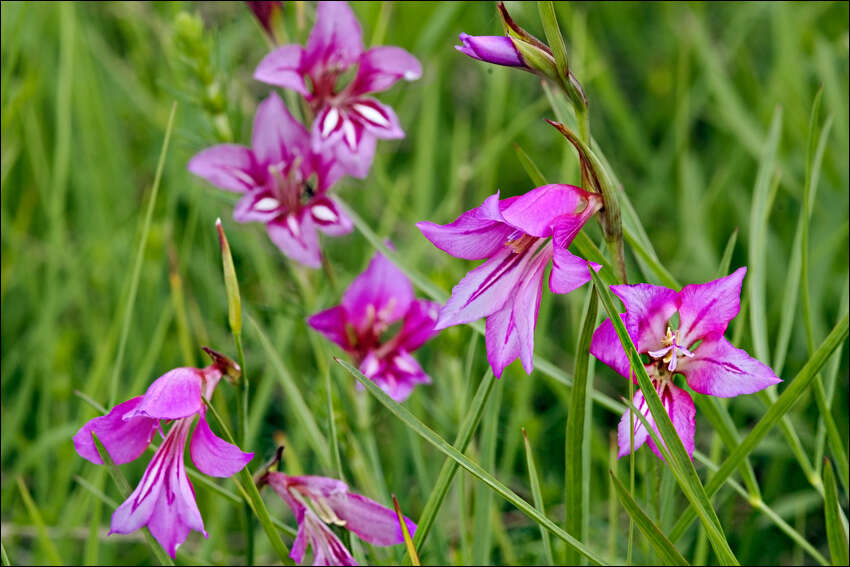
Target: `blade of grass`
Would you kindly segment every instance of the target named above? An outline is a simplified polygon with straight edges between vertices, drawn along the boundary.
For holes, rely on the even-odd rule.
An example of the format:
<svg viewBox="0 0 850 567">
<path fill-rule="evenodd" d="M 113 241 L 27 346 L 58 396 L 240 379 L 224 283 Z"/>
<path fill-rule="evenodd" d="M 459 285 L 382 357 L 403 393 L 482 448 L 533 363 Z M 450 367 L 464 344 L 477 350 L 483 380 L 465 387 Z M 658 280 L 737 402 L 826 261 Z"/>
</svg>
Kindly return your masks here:
<svg viewBox="0 0 850 567">
<path fill-rule="evenodd" d="M 491 563 L 491 553 L 494 531 L 492 527 L 493 493 L 484 485 L 479 483 L 474 488 L 474 513 L 473 530 L 474 536 L 472 554 L 473 563 L 479 565 L 486 565 Z M 497 388 L 492 393 L 490 399 L 483 410 L 481 434 L 477 444 L 481 466 L 491 470 L 495 470 L 495 461 L 496 443 L 498 435 L 499 413 L 501 405 L 501 389 Z"/>
<path fill-rule="evenodd" d="M 122 500 L 126 500 L 131 494 L 131 488 L 125 477 L 118 468 L 93 431 L 92 436 L 97 450 L 103 462 L 106 466 L 118 489 L 121 496 Z M 165 551 L 153 537 L 146 526 L 142 530 L 146 541 L 154 556 L 161 565 L 167 565 L 171 566 L 175 564 Z"/>
<path fill-rule="evenodd" d="M 59 553 L 49 535 L 42 516 L 37 506 L 33 500 L 28 489 L 21 476 L 19 474 L 16 479 L 19 491 L 30 518 L 37 528 L 40 545 L 50 563 L 54 565 L 64 565 Z"/>
<path fill-rule="evenodd" d="M 335 357 L 336 362 L 342 366 L 365 387 L 367 391 L 408 427 L 473 475 L 514 506 L 533 521 L 543 526 L 571 547 L 576 549 L 593 562 L 601 565 L 605 564 L 601 557 L 564 531 L 548 518 L 538 512 L 536 508 L 520 497 L 479 465 L 469 459 L 423 423 L 404 407 L 395 402 L 373 382 L 350 364 Z"/>
<path fill-rule="evenodd" d="M 125 304 L 124 314 L 119 343 L 110 384 L 109 406 L 114 405 L 117 397 L 119 376 L 122 368 L 123 359 L 133 315 L 133 309 L 137 293 L 143 258 L 149 233 L 160 184 L 165 161 L 172 132 L 177 108 L 176 100 L 172 105 L 159 158 L 144 220 L 140 240 L 131 274 L 129 291 Z"/>
<path fill-rule="evenodd" d="M 609 471 L 618 498 L 626 511 L 651 545 L 660 559 L 667 565 L 689 565 L 686 560 L 659 528 L 639 506 L 613 472 Z"/>
<path fill-rule="evenodd" d="M 5 548 L 1 542 L 0 545 L 0 560 L 2 560 L 2 565 L 5 566 L 10 566 L 11 564 L 10 560 L 8 556 Z"/>
<path fill-rule="evenodd" d="M 533 500 L 535 506 L 541 514 L 545 515 L 545 509 L 541 491 L 539 477 L 533 455 L 532 449 L 527 436 L 525 428 L 522 428 L 529 479 Z M 543 543 L 544 555 L 548 565 L 555 565 L 552 550 L 550 536 L 548 532 L 540 525 L 541 538 Z"/>
<path fill-rule="evenodd" d="M 744 439 L 720 466 L 705 487 L 707 493 L 712 496 L 723 484 L 758 443 L 780 420 L 800 398 L 813 381 L 817 373 L 829 358 L 832 353 L 847 337 L 850 324 L 850 316 L 846 312 L 813 355 Z M 671 541 L 678 541 L 695 517 L 695 512 L 690 506 L 680 517 L 670 534 Z"/>
<path fill-rule="evenodd" d="M 840 519 L 840 504 L 835 480 L 830 460 L 825 459 L 824 464 L 825 504 L 825 520 L 829 550 L 833 565 L 839 566 L 848 564 L 848 535 Z"/>
<path fill-rule="evenodd" d="M 739 564 L 724 535 L 722 528 L 705 489 L 700 481 L 692 462 L 685 449 L 659 396 L 646 372 L 645 368 L 614 304 L 612 293 L 603 283 L 595 271 L 590 270 L 593 281 L 598 290 L 603 305 L 617 333 L 629 359 L 632 369 L 636 372 L 639 385 L 666 447 L 671 457 L 667 461 L 683 492 L 699 515 L 717 557 L 723 564 Z"/>
<path fill-rule="evenodd" d="M 455 474 L 458 469 L 458 465 L 454 460 L 447 458 L 442 467 L 436 482 L 425 504 L 414 535 L 414 541 L 417 551 L 421 551 L 425 540 L 441 507 Z M 454 445 L 460 451 L 465 451 L 480 420 L 485 406 L 495 382 L 495 378 L 490 368 L 488 368 L 481 380 L 475 395 L 470 405 L 470 409 L 458 432 Z"/>
<path fill-rule="evenodd" d="M 268 338 L 252 315 L 246 314 L 247 319 L 251 324 L 278 378 L 285 393 L 290 408 L 299 421 L 315 452 L 327 469 L 333 469 L 333 462 L 328 449 L 329 445 L 324 437 L 292 376 Z"/>
<path fill-rule="evenodd" d="M 565 435 L 566 442 L 565 453 L 565 531 L 582 541 L 587 541 L 586 527 L 586 515 L 589 511 L 584 509 L 584 495 L 590 481 L 584 477 L 589 465 L 584 460 L 589 458 L 583 449 L 585 435 L 591 433 L 584 430 L 591 408 L 591 402 L 587 387 L 591 339 L 596 326 L 598 303 L 596 288 L 591 288 L 585 310 L 581 332 L 576 347 L 575 368 Z M 578 564 L 582 558 L 569 550 L 565 559 L 567 564 Z"/>
<path fill-rule="evenodd" d="M 393 493 L 392 497 L 394 508 L 398 518 L 402 533 L 407 553 L 412 565 L 416 567 L 420 566 L 421 562 L 418 555 L 412 540 L 399 504 L 395 495 Z"/>
</svg>

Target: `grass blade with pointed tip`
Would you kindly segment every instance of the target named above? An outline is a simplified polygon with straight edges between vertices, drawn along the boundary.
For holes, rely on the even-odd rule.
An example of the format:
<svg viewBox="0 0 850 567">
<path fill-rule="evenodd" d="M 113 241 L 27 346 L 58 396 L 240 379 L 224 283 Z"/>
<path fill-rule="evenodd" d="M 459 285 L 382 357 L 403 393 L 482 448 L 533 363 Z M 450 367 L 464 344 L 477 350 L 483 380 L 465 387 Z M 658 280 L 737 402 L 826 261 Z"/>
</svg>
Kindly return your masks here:
<svg viewBox="0 0 850 567">
<path fill-rule="evenodd" d="M 568 546 L 574 548 L 590 560 L 601 565 L 605 564 L 601 557 L 561 529 L 549 519 L 538 512 L 536 508 L 520 497 L 479 465 L 468 458 L 424 424 L 404 407 L 394 401 L 373 382 L 350 364 L 335 357 L 336 362 L 342 366 L 365 387 L 367 391 L 407 426 L 439 450 L 448 456 L 535 522 L 543 526 L 563 541 Z"/>
<path fill-rule="evenodd" d="M 828 543 L 833 566 L 848 565 L 848 535 L 840 519 L 840 503 L 831 462 L 826 458 L 824 463 L 825 507 L 825 519 Z"/>
<path fill-rule="evenodd" d="M 850 324 L 850 316 L 846 312 L 813 355 L 744 439 L 720 466 L 705 487 L 707 493 L 712 496 L 723 484 L 762 438 L 772 429 L 800 398 L 811 384 L 820 369 L 826 362 L 835 349 L 847 338 Z M 695 516 L 694 508 L 690 507 L 682 513 L 670 535 L 671 541 L 677 541 L 683 534 Z"/>
<path fill-rule="evenodd" d="M 583 478 L 588 467 L 583 448 L 586 433 L 585 428 L 591 407 L 591 402 L 587 388 L 591 339 L 596 326 L 598 303 L 596 288 L 590 288 L 580 335 L 576 346 L 575 369 L 565 434 L 565 530 L 578 539 L 586 540 L 586 515 L 589 511 L 584 509 L 584 495 L 589 479 Z M 568 552 L 566 558 L 567 564 L 575 564 L 581 560 L 575 553 Z"/>
<path fill-rule="evenodd" d="M 697 512 L 719 560 L 725 564 L 739 564 L 732 552 L 713 507 L 690 459 L 647 373 L 632 341 L 614 304 L 612 293 L 603 283 L 595 271 L 589 270 L 594 284 L 597 288 L 603 305 L 628 356 L 632 369 L 636 372 L 638 383 L 670 456 L 668 462 L 683 492 Z"/>
<path fill-rule="evenodd" d="M 393 493 L 392 497 L 394 508 L 399 522 L 408 556 L 413 566 L 420 566 L 421 562 L 410 534 L 398 501 L 395 495 Z"/>
<path fill-rule="evenodd" d="M 667 565 L 689 565 L 687 561 L 653 521 L 646 514 L 632 497 L 613 472 L 609 471 L 618 498 L 626 511 L 650 543 L 660 559 Z"/>
<path fill-rule="evenodd" d="M 538 474 L 531 447 L 524 427 L 522 431 L 524 442 L 530 485 L 534 504 L 540 513 L 545 515 L 545 509 L 542 496 Z M 543 543 L 544 553 L 548 565 L 555 565 L 552 550 L 550 536 L 543 526 L 540 526 L 541 538 Z"/>
<path fill-rule="evenodd" d="M 21 497 L 33 523 L 36 525 L 39 541 L 49 561 L 54 565 L 64 565 L 59 553 L 49 535 L 42 516 L 31 496 L 28 489 L 21 476 L 17 476 L 16 479 Z"/>
</svg>

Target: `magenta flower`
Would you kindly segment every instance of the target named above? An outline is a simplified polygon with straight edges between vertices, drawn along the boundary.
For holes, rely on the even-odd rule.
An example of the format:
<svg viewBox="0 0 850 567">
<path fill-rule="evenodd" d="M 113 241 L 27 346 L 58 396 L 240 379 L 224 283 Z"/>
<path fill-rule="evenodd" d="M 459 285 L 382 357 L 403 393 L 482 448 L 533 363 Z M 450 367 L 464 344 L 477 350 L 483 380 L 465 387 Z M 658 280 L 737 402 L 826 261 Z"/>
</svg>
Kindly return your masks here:
<svg viewBox="0 0 850 567">
<path fill-rule="evenodd" d="M 273 22 L 276 17 L 279 17 L 283 7 L 283 3 L 279 0 L 263 1 L 250 1 L 246 0 L 246 4 L 272 41 L 276 41 L 276 35 Z"/>
<path fill-rule="evenodd" d="M 648 357 L 649 362 L 645 367 L 680 438 L 691 457 L 694 451 L 695 409 L 690 394 L 674 384 L 674 375 L 681 374 L 691 389 L 700 394 L 728 397 L 757 392 L 781 381 L 770 368 L 729 343 L 723 336 L 730 321 L 738 314 L 740 307 L 740 289 L 747 269 L 743 267 L 726 277 L 702 284 L 687 285 L 679 293 L 663 287 L 646 284 L 611 286 L 612 291 L 621 299 L 626 308 L 621 317 L 639 353 Z M 592 354 L 625 377 L 630 377 L 629 361 L 610 320 L 606 320 L 594 333 L 590 349 Z M 621 419 L 618 431 L 619 457 L 630 453 L 630 418 L 628 410 Z M 634 449 L 646 443 L 660 457 L 660 453 L 642 423 L 634 417 Z M 649 423 L 656 427 L 642 394 L 639 389 L 632 400 L 636 408 L 647 417 Z M 678 313 L 678 327 L 670 320 Z"/>
<path fill-rule="evenodd" d="M 554 261 L 548 284 L 552 293 L 568 293 L 589 281 L 590 275 L 586 261 L 570 253 L 567 248 L 588 219 L 603 206 L 601 197 L 570 185 L 546 185 L 532 190 L 522 196 L 499 200 L 499 193 L 489 196 L 481 206 L 464 213 L 451 224 L 439 225 L 429 222 L 416 223 L 420 230 L 435 246 L 455 257 L 473 260 L 487 258 L 485 262 L 470 272 L 455 286 L 447 303 L 441 310 L 436 326 L 437 330 L 486 317 L 486 343 L 488 360 L 496 376 L 500 377 L 505 367 L 519 357 L 527 374 L 533 370 L 533 341 L 542 290 L 543 272 L 550 259 Z M 592 264 L 597 271 L 600 266 Z"/>
<path fill-rule="evenodd" d="M 504 66 L 519 67 L 527 67 L 513 41 L 508 36 L 471 36 L 465 33 L 460 33 L 459 38 L 463 45 L 454 46 L 456 50 L 475 59 L 482 61 Z"/>
<path fill-rule="evenodd" d="M 382 46 L 364 50 L 360 25 L 346 2 L 318 2 L 316 22 L 305 47 L 290 44 L 274 50 L 260 62 L 253 76 L 259 81 L 294 90 L 306 97 L 315 116 L 312 129 L 314 148 L 331 147 L 345 166 L 347 174 L 365 178 L 371 165 L 377 139 L 403 138 L 404 134 L 393 109 L 366 95 L 388 89 L 400 79 L 415 80 L 421 77 L 421 64 L 410 53 L 398 47 Z M 356 65 L 356 74 L 346 85 L 339 85 L 340 77 Z"/>
<path fill-rule="evenodd" d="M 274 490 L 289 506 L 295 514 L 298 525 L 298 530 L 289 556 L 297 563 L 301 564 L 308 544 L 313 549 L 313 565 L 358 565 L 350 553 L 328 525 L 343 527 L 373 545 L 386 546 L 398 544 L 404 541 L 398 517 L 394 511 L 358 494 L 351 493 L 344 482 L 334 479 L 316 476 L 289 476 L 279 472 L 269 471 L 265 478 Z M 412 536 L 417 527 L 411 520 L 405 517 L 408 530 Z"/>
<path fill-rule="evenodd" d="M 252 148 L 231 144 L 217 145 L 201 151 L 189 161 L 188 170 L 220 188 L 243 194 L 234 211 L 234 219 L 240 222 L 265 222 L 270 238 L 286 256 L 306 266 L 317 268 L 321 266 L 321 254 L 317 230 L 334 237 L 351 232 L 353 226 L 328 193 L 328 189 L 344 174 L 331 156 L 311 150 L 307 130 L 290 115 L 278 95 L 273 93 L 258 107 L 253 126 Z"/>
<path fill-rule="evenodd" d="M 211 430 L 205 418 L 205 406 L 202 398 L 209 400 L 223 373 L 218 366 L 212 365 L 202 369 L 184 367 L 171 370 L 152 383 L 145 394 L 116 405 L 106 415 L 92 419 L 81 428 L 72 440 L 80 456 L 96 464 L 104 464 L 91 437 L 94 433 L 115 463 L 122 464 L 135 460 L 147 449 L 155 433 L 162 430 L 162 421 L 171 422 L 171 426 L 153 457 L 136 489 L 113 513 L 110 533 L 126 534 L 147 526 L 154 537 L 172 558 L 192 529 L 207 535 L 184 464 L 184 451 L 194 419 L 198 415 L 198 422 L 191 436 L 190 451 L 192 461 L 201 472 L 216 477 L 229 477 L 240 471 L 253 457 L 253 453 L 244 453 L 237 447 L 217 437 Z"/>
<path fill-rule="evenodd" d="M 341 304 L 311 316 L 308 320 L 309 325 L 340 346 L 354 358 L 362 373 L 374 381 L 394 400 L 400 402 L 407 398 L 418 383 L 430 383 L 429 377 L 410 353 L 417 349 L 436 333 L 434 328 L 439 307 L 436 303 L 415 298 L 412 287 L 406 276 L 381 254 L 377 252 L 366 270 L 355 279 L 344 293 Z M 390 326 L 401 321 L 400 330 L 388 340 L 385 335 Z"/>
</svg>

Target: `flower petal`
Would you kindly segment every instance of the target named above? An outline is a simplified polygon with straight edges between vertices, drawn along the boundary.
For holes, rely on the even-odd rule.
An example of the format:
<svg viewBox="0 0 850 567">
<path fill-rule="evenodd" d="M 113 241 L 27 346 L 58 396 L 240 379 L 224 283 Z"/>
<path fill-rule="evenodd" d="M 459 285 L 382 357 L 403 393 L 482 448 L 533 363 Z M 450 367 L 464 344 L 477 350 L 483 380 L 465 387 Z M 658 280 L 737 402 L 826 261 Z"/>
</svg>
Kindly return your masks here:
<svg viewBox="0 0 850 567">
<path fill-rule="evenodd" d="M 318 3 L 316 14 L 316 22 L 311 32 L 306 45 L 303 62 L 303 66 L 313 77 L 317 77 L 324 70 L 345 69 L 357 62 L 363 52 L 362 30 L 353 12 L 346 2 L 323 1 Z"/>
<path fill-rule="evenodd" d="M 238 447 L 221 439 L 212 432 L 204 415 L 202 413 L 192 436 L 190 447 L 190 453 L 193 463 L 201 472 L 214 477 L 229 477 L 242 470 L 253 457 L 254 453 L 245 453 Z"/>
<path fill-rule="evenodd" d="M 435 329 L 440 330 L 450 326 L 470 322 L 494 314 L 512 301 L 513 294 L 527 275 L 528 265 L 533 252 L 531 248 L 522 253 L 516 253 L 512 248 L 505 246 L 488 260 L 468 273 L 452 290 L 452 294 L 441 311 Z M 505 325 L 511 319 L 508 313 Z"/>
<path fill-rule="evenodd" d="M 684 390 L 668 382 L 664 392 L 660 393 L 661 401 L 669 416 L 677 433 L 683 444 L 690 458 L 693 460 L 695 428 L 695 408 L 691 396 Z M 650 447 L 659 458 L 663 458 L 653 440 L 649 437 L 647 440 Z M 657 427 L 653 421 L 653 428 L 658 432 Z"/>
<path fill-rule="evenodd" d="M 504 223 L 499 206 L 499 192 L 489 197 L 478 207 L 463 213 L 452 223 L 444 225 L 423 221 L 416 224 L 425 237 L 431 241 L 436 247 L 455 257 L 471 260 L 476 260 L 490 257 L 504 247 L 508 237 L 515 232 L 514 228 Z"/>
<path fill-rule="evenodd" d="M 365 271 L 356 277 L 343 295 L 342 304 L 350 321 L 360 333 L 370 330 L 376 322 L 389 324 L 403 318 L 414 298 L 413 288 L 405 274 L 381 254 L 376 252 Z"/>
<path fill-rule="evenodd" d="M 353 224 L 351 220 L 338 206 L 332 198 L 325 196 L 321 196 L 313 198 L 309 205 L 309 209 L 312 219 L 318 230 L 330 236 L 341 236 L 350 233 L 353 229 Z"/>
<path fill-rule="evenodd" d="M 404 350 L 397 350 L 388 354 L 383 358 L 378 358 L 374 351 L 370 352 L 362 361 L 360 367 L 361 372 L 372 380 L 396 402 L 401 403 L 409 397 L 416 385 L 432 382 L 430 378 L 421 367 L 416 359 Z"/>
<path fill-rule="evenodd" d="M 278 48 L 269 53 L 261 60 L 254 73 L 254 79 L 269 84 L 293 90 L 306 97 L 310 94 L 303 77 L 302 66 L 303 48 L 299 45 L 287 45 Z"/>
<path fill-rule="evenodd" d="M 317 269 L 321 267 L 321 251 L 318 238 L 318 233 L 310 215 L 302 213 L 289 215 L 279 217 L 266 225 L 269 236 L 272 241 L 281 251 L 285 255 L 291 259 L 305 266 Z"/>
<path fill-rule="evenodd" d="M 596 358 L 610 367 L 628 379 L 630 372 L 630 363 L 612 323 L 610 319 L 606 319 L 595 331 L 591 341 L 590 351 Z M 626 314 L 624 313 L 619 315 L 626 324 Z"/>
<path fill-rule="evenodd" d="M 369 92 L 384 91 L 403 78 L 408 81 L 417 80 L 422 76 L 422 68 L 420 62 L 412 55 L 402 48 L 390 46 L 378 46 L 370 49 L 361 55 L 359 62 L 357 75 L 349 88 L 349 92 L 354 95 L 364 94 Z"/>
<path fill-rule="evenodd" d="M 188 171 L 206 180 L 213 185 L 222 189 L 240 193 L 250 191 L 259 185 L 262 181 L 258 177 L 258 170 L 253 153 L 250 149 L 243 146 L 232 144 L 221 144 L 203 150 L 190 159 L 188 163 Z"/>
<path fill-rule="evenodd" d="M 588 282 L 591 278 L 590 272 L 587 265 L 589 265 L 596 271 L 602 269 L 600 265 L 583 259 L 570 253 L 568 249 L 555 246 L 553 256 L 553 267 L 550 274 L 549 283 L 550 290 L 554 293 L 561 294 L 565 294 L 574 290 Z"/>
<path fill-rule="evenodd" d="M 356 121 L 368 132 L 380 139 L 398 139 L 403 138 L 405 134 L 401 127 L 397 116 L 393 109 L 387 105 L 381 103 L 373 98 L 359 98 L 351 104 L 350 118 Z"/>
<path fill-rule="evenodd" d="M 284 162 L 289 163 L 297 156 L 306 156 L 310 148 L 309 136 L 303 125 L 292 117 L 281 99 L 276 93 L 272 92 L 258 107 L 254 119 L 252 135 L 252 145 L 254 154 L 260 167 L 266 167 Z"/>
<path fill-rule="evenodd" d="M 303 521 L 299 525 L 299 530 L 297 537 L 308 540 L 313 550 L 313 566 L 353 566 L 358 565 L 348 550 L 341 541 L 313 512 L 308 510 L 304 515 Z M 301 559 L 296 559 L 296 555 L 300 555 L 302 559 L 306 543 L 299 543 L 299 547 L 295 550 L 295 544 L 289 555 L 293 559 L 300 563 Z"/>
<path fill-rule="evenodd" d="M 135 460 L 146 450 L 159 424 L 159 420 L 141 416 L 128 419 L 124 419 L 125 414 L 135 410 L 141 402 L 144 397 L 138 396 L 119 404 L 112 408 L 108 414 L 93 419 L 86 423 L 74 436 L 73 443 L 79 455 L 89 461 L 99 465 L 103 463 L 92 438 L 92 431 L 96 434 L 113 461 L 117 464 L 122 464 Z"/>
<path fill-rule="evenodd" d="M 400 348 L 409 351 L 414 351 L 436 334 L 435 325 L 439 315 L 440 304 L 434 302 L 420 299 L 413 301 L 405 315 L 402 328 L 399 332 L 400 336 L 396 340 Z"/>
<path fill-rule="evenodd" d="M 346 522 L 345 527 L 372 545 L 381 546 L 388 546 L 403 543 L 404 539 L 399 521 L 395 511 L 361 495 L 349 492 L 344 494 L 340 494 L 329 500 L 329 504 L 338 517 Z M 416 524 L 405 516 L 405 522 L 412 537 L 416 529 Z"/>
<path fill-rule="evenodd" d="M 564 232 L 577 233 L 589 217 L 601 207 L 601 201 L 598 195 L 591 194 L 575 186 L 559 184 L 551 184 L 536 188 L 518 197 L 507 207 L 502 210 L 502 217 L 506 222 L 527 234 L 538 237 L 552 236 L 554 223 L 557 218 Z M 569 246 L 569 242 L 558 244 L 563 247 Z"/>
<path fill-rule="evenodd" d="M 199 412 L 204 407 L 201 397 L 202 377 L 201 373 L 197 368 L 181 367 L 170 371 L 160 377 L 149 386 L 140 404 L 133 410 L 126 413 L 125 420 L 139 416 L 160 419 L 176 419 L 186 417 Z"/>
<path fill-rule="evenodd" d="M 347 332 L 346 325 L 348 321 L 345 309 L 340 305 L 320 312 L 313 315 L 307 319 L 307 323 L 313 328 L 323 334 L 327 338 L 347 351 L 352 349 Z"/>
<path fill-rule="evenodd" d="M 496 378 L 500 378 L 505 368 L 520 356 L 521 348 L 518 334 L 512 321 L 513 311 L 513 305 L 505 305 L 502 309 L 487 317 L 485 328 L 485 341 L 488 361 Z"/>
<path fill-rule="evenodd" d="M 622 416 L 618 426 L 618 444 L 619 448 L 618 457 L 622 457 L 631 453 L 632 441 L 630 434 L 630 427 L 634 426 L 633 445 L 635 450 L 642 446 L 648 439 L 649 435 L 641 420 L 636 416 L 632 417 L 630 408 Z M 654 420 L 645 401 L 642 391 L 638 389 L 635 393 L 633 399 L 633 404 L 638 411 L 646 417 L 650 425 L 655 427 Z"/>
<path fill-rule="evenodd" d="M 680 359 L 678 370 L 685 375 L 689 386 L 698 393 L 723 397 L 730 397 L 757 392 L 781 381 L 768 366 L 749 356 L 745 351 L 735 347 L 720 335 L 705 339 L 695 350 L 693 358 Z"/>
<path fill-rule="evenodd" d="M 350 148 L 341 135 L 336 137 L 336 141 L 329 139 L 325 142 L 318 141 L 321 137 L 317 134 L 318 118 L 313 125 L 313 134 L 314 146 L 332 156 L 337 167 L 346 174 L 359 179 L 365 178 L 369 173 L 374 157 L 377 141 L 376 137 L 359 126 L 362 135 L 356 140 L 357 144 L 355 149 Z"/>
<path fill-rule="evenodd" d="M 282 203 L 272 196 L 270 192 L 266 190 L 260 190 L 251 192 L 246 194 L 239 200 L 234 208 L 233 217 L 237 222 L 245 223 L 250 222 L 268 222 L 280 215 L 283 207 Z"/>
<path fill-rule="evenodd" d="M 660 348 L 661 340 L 666 336 L 666 331 L 669 320 L 676 311 L 678 304 L 678 294 L 674 291 L 664 287 L 647 284 L 637 284 L 633 285 L 611 285 L 611 291 L 621 299 L 626 308 L 626 315 L 627 327 L 638 351 L 643 353 Z"/>
<path fill-rule="evenodd" d="M 680 320 L 680 343 L 689 346 L 698 340 L 708 336 L 723 335 L 729 323 L 740 311 L 740 293 L 743 279 L 747 271 L 746 267 L 742 267 L 728 276 L 702 284 L 694 284 L 683 287 L 679 295 L 681 304 L 679 308 Z"/>
<path fill-rule="evenodd" d="M 478 60 L 505 66 L 520 67 L 526 67 L 512 40 L 505 36 L 471 36 L 463 32 L 459 36 L 462 45 L 455 46 L 456 50 Z"/>
</svg>

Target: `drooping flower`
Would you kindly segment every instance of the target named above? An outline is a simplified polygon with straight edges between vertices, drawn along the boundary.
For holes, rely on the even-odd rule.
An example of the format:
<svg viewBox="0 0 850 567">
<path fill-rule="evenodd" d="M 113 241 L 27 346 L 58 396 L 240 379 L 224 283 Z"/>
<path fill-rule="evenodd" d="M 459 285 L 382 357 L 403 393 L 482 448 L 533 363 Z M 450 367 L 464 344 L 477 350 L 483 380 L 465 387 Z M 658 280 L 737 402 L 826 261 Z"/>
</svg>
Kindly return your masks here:
<svg viewBox="0 0 850 567">
<path fill-rule="evenodd" d="M 171 370 L 152 383 L 145 394 L 116 405 L 106 415 L 89 420 L 74 436 L 73 441 L 79 455 L 96 464 L 104 464 L 92 437 L 93 432 L 116 465 L 136 460 L 147 449 L 157 431 L 162 432 L 163 423 L 171 423 L 135 491 L 113 512 L 110 533 L 126 534 L 147 526 L 154 537 L 172 558 L 192 529 L 208 537 L 184 463 L 185 446 L 190 437 L 190 453 L 193 463 L 202 472 L 213 477 L 229 477 L 240 471 L 253 457 L 253 453 L 246 453 L 215 435 L 206 421 L 204 399 L 209 400 L 222 375 L 223 368 L 217 363 L 202 369 L 184 367 Z M 192 433 L 192 425 L 197 415 L 198 421 Z"/>
<path fill-rule="evenodd" d="M 317 268 L 321 266 L 321 252 L 317 231 L 333 236 L 347 234 L 353 227 L 351 221 L 339 208 L 329 193 L 329 188 L 343 175 L 343 171 L 327 152 L 315 152 L 311 147 L 306 129 L 290 115 L 279 96 L 273 93 L 258 106 L 254 121 L 251 148 L 232 144 L 217 145 L 201 151 L 189 161 L 188 170 L 220 188 L 243 194 L 234 211 L 234 219 L 240 222 L 265 222 L 270 238 L 286 256 L 306 266 Z"/>
<path fill-rule="evenodd" d="M 405 275 L 381 254 L 377 252 L 366 270 L 355 279 L 344 293 L 341 304 L 311 316 L 308 320 L 309 325 L 343 348 L 354 358 L 362 373 L 374 381 L 394 400 L 400 402 L 407 398 L 417 384 L 430 382 L 430 378 L 411 354 L 434 335 L 439 304 L 415 298 L 412 286 Z M 386 337 L 389 327 L 401 321 L 399 331 L 391 337 Z"/>
<path fill-rule="evenodd" d="M 724 336 L 729 323 L 739 313 L 741 285 L 747 269 L 743 266 L 728 276 L 702 284 L 687 285 L 679 292 L 664 287 L 647 284 L 610 286 L 612 290 L 622 301 L 627 311 L 621 316 L 632 340 L 640 354 L 649 358 L 645 368 L 689 455 L 694 452 L 695 412 L 694 403 L 689 393 L 674 383 L 674 375 L 681 374 L 690 388 L 699 394 L 728 397 L 757 392 L 781 381 L 769 367 L 731 344 Z M 590 349 L 592 354 L 625 377 L 630 377 L 630 365 L 611 321 L 607 319 L 594 333 Z M 634 449 L 646 443 L 660 457 L 658 449 L 640 420 L 626 411 L 620 422 L 618 432 L 619 457 L 630 453 L 630 422 L 634 422 Z M 632 404 L 644 415 L 652 426 L 657 428 L 642 394 L 638 389 Z M 678 326 L 674 320 L 678 313 Z"/>
<path fill-rule="evenodd" d="M 538 187 L 521 196 L 500 200 L 499 192 L 487 198 L 480 207 L 465 212 L 451 224 L 439 225 L 429 222 L 416 223 L 419 229 L 437 247 L 455 257 L 472 260 L 488 259 L 469 273 L 453 288 L 451 297 L 441 310 L 436 326 L 437 330 L 486 317 L 486 343 L 488 360 L 496 376 L 500 377 L 505 367 L 519 357 L 527 374 L 533 370 L 533 340 L 542 291 L 543 272 L 550 259 L 554 261 L 548 284 L 553 293 L 568 293 L 589 281 L 590 275 L 586 261 L 570 253 L 567 248 L 586 222 L 602 205 L 601 197 L 573 186 L 555 184 Z M 600 266 L 592 264 L 597 271 Z"/>
<path fill-rule="evenodd" d="M 297 563 L 301 564 L 308 545 L 313 549 L 313 565 L 357 565 L 350 552 L 328 526 L 333 525 L 347 529 L 372 545 L 387 546 L 403 543 L 404 539 L 398 517 L 395 512 L 366 497 L 350 492 L 346 483 L 335 479 L 316 476 L 289 476 L 279 472 L 269 471 L 264 479 L 288 505 L 296 516 L 298 530 L 289 556 Z M 410 535 L 415 532 L 416 526 L 411 520 L 404 517 Z"/>
<path fill-rule="evenodd" d="M 312 133 L 314 148 L 330 147 L 345 166 L 347 174 L 365 178 L 371 165 L 377 139 L 403 138 L 404 133 L 393 109 L 366 95 L 386 90 L 400 79 L 411 81 L 421 77 L 421 66 L 417 59 L 401 47 L 381 46 L 364 50 L 361 27 L 347 2 L 318 2 L 316 21 L 305 47 L 298 45 L 287 45 L 270 52 L 258 65 L 254 77 L 259 81 L 293 90 L 305 96 L 314 114 Z M 356 74 L 347 84 L 341 85 L 341 77 L 356 66 Z"/>
</svg>

